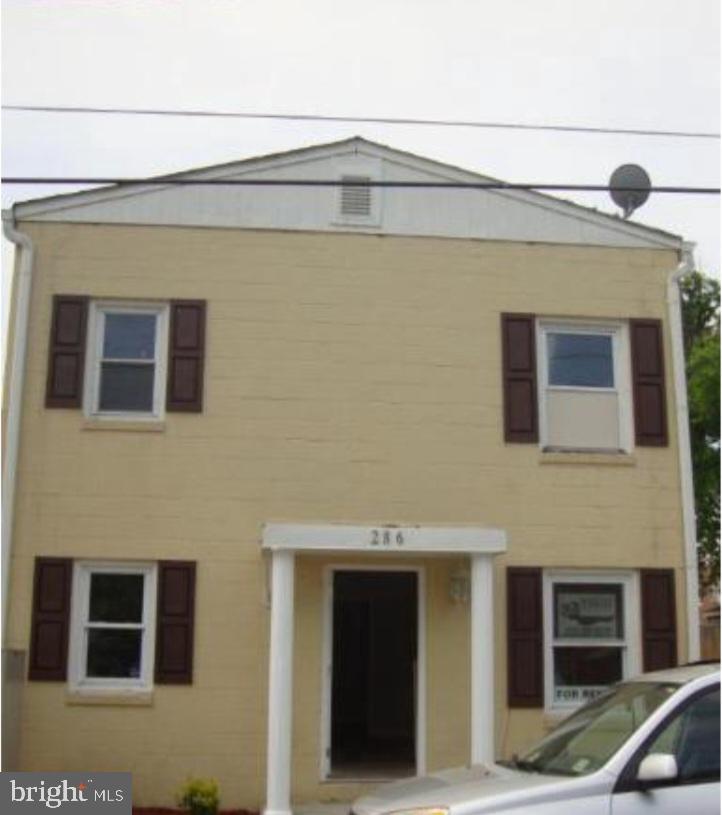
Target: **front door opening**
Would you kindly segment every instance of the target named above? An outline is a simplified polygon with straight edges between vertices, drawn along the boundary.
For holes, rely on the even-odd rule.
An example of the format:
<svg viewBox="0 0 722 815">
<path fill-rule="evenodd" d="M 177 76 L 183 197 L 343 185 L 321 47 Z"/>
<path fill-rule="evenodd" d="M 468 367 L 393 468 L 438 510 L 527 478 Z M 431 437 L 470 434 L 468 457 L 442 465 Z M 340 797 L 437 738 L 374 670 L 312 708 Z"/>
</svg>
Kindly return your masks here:
<svg viewBox="0 0 722 815">
<path fill-rule="evenodd" d="M 416 573 L 404 571 L 335 571 L 333 578 L 333 652 L 331 718 L 330 771 L 331 777 L 358 778 L 390 778 L 416 774 L 416 690 L 418 590 Z"/>
</svg>

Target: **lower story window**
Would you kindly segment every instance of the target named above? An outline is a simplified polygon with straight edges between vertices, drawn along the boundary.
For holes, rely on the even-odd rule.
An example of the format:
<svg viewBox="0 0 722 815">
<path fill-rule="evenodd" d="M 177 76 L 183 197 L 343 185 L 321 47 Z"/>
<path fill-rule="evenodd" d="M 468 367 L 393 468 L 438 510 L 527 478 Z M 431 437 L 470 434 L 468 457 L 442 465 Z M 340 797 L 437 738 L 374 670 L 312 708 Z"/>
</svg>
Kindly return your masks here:
<svg viewBox="0 0 722 815">
<path fill-rule="evenodd" d="M 84 688 L 105 688 L 130 689 L 151 687 L 152 676 L 155 612 L 156 578 L 155 565 L 123 565 L 82 563 L 76 565 L 74 596 L 74 624 L 72 628 L 71 657 L 71 673 L 74 686 Z"/>
<path fill-rule="evenodd" d="M 601 693 L 609 686 L 638 670 L 638 634 L 633 629 L 635 624 L 630 611 L 633 606 L 634 575 L 630 574 L 604 575 L 556 572 L 545 575 L 545 665 L 548 708 L 570 708 L 588 701 Z"/>
</svg>

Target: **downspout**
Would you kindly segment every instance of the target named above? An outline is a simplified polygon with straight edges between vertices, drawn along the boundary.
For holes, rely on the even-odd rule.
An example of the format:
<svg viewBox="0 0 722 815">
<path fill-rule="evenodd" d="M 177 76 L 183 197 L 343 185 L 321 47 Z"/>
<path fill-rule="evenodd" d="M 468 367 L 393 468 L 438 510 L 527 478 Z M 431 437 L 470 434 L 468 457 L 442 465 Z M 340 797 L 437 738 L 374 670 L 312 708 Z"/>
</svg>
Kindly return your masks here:
<svg viewBox="0 0 722 815">
<path fill-rule="evenodd" d="M 677 422 L 677 434 L 682 505 L 684 544 L 684 562 L 687 616 L 688 662 L 694 662 L 700 659 L 699 600 L 699 585 L 697 551 L 696 520 L 688 406 L 680 290 L 679 285 L 680 279 L 694 270 L 693 251 L 694 244 L 684 242 L 681 253 L 681 263 L 669 274 L 667 284 L 667 299 L 670 327 L 675 401 Z"/>
<path fill-rule="evenodd" d="M 12 209 L 2 211 L 3 231 L 7 239 L 16 245 L 17 257 L 17 278 L 14 282 L 15 302 L 13 336 L 10 341 L 12 350 L 12 358 L 5 361 L 10 367 L 5 397 L 7 406 L 5 433 L 5 447 L 2 476 L 2 540 L 1 544 L 2 596 L 2 647 L 6 646 L 10 583 L 10 573 L 13 538 L 13 528 L 22 403 L 24 386 L 30 300 L 34 259 L 34 248 L 30 237 L 16 229 L 14 213 Z"/>
</svg>

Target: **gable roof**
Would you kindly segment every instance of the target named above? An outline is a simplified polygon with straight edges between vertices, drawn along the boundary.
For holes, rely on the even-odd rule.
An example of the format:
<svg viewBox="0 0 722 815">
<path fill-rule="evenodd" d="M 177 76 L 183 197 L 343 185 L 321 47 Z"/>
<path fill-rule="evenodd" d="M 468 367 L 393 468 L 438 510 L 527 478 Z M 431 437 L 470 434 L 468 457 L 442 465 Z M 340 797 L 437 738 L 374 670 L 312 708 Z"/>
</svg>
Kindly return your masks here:
<svg viewBox="0 0 722 815">
<path fill-rule="evenodd" d="M 327 186 L 305 186 L 300 182 L 311 179 L 338 182 L 347 167 L 363 167 L 373 179 L 406 183 L 447 183 L 468 184 L 503 183 L 497 179 L 357 137 L 155 177 L 145 182 L 118 184 L 15 203 L 13 210 L 18 221 L 39 221 L 221 227 L 225 228 L 286 229 L 345 231 L 587 244 L 681 249 L 682 237 L 612 215 L 567 200 L 536 191 L 509 189 L 470 190 L 384 187 L 383 219 L 361 223 L 339 221 L 335 204 L 337 192 Z M 269 180 L 277 186 L 193 185 L 193 181 L 224 180 Z M 283 186 L 283 181 L 294 180 L 302 186 Z"/>
</svg>

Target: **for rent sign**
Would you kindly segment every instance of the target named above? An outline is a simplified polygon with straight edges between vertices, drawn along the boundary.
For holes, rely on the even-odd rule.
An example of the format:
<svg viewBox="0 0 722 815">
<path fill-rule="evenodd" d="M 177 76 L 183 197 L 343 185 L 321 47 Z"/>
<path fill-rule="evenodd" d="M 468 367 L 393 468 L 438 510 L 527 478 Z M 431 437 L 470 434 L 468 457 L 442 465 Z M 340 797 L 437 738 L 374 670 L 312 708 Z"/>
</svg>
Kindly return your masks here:
<svg viewBox="0 0 722 815">
<path fill-rule="evenodd" d="M 560 704 L 577 704 L 589 702 L 605 692 L 608 688 L 605 686 L 557 686 L 554 690 L 554 702 Z"/>
<path fill-rule="evenodd" d="M 131 773 L 5 773 L 0 773 L 0 812 L 12 815 L 34 815 L 52 810 L 59 810 L 87 815 L 131 815 L 132 797 Z"/>
</svg>

